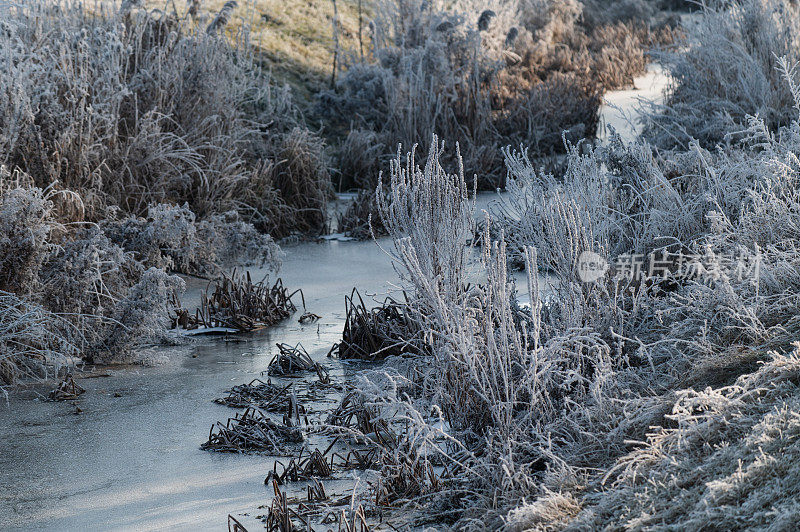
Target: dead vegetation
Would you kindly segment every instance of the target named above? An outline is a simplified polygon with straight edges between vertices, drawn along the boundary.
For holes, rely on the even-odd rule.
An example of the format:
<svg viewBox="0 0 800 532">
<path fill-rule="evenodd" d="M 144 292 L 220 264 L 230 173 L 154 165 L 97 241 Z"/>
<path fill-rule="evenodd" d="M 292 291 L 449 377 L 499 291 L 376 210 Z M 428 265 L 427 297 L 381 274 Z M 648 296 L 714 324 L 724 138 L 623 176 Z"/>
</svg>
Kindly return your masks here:
<svg viewBox="0 0 800 532">
<path fill-rule="evenodd" d="M 193 316 L 183 313 L 178 318 L 178 324 L 186 323 L 185 327 L 190 330 L 199 327 L 228 329 L 239 332 L 250 332 L 270 326 L 286 319 L 298 309 L 291 300 L 294 295 L 301 292 L 297 290 L 291 293 L 284 287 L 281 279 L 277 279 L 274 284 L 270 285 L 267 277 L 258 282 L 253 283 L 249 272 L 239 273 L 235 270 L 229 275 L 223 274 L 221 280 L 212 282 L 202 295 L 201 304 Z M 213 291 L 209 297 L 208 292 L 213 286 Z"/>
<path fill-rule="evenodd" d="M 321 319 L 321 316 L 311 312 L 306 311 L 298 318 L 298 322 L 302 324 L 309 324 L 314 323 Z"/>
<path fill-rule="evenodd" d="M 291 459 L 287 465 L 276 460 L 264 483 L 270 485 L 273 481 L 282 486 L 288 482 L 295 482 L 303 480 L 314 480 L 331 476 L 333 471 L 333 455 L 328 463 L 327 457 L 336 442 L 335 438 L 323 453 L 318 449 L 308 452 L 303 448 L 297 457 Z M 313 490 L 314 494 L 325 494 L 321 484 L 316 483 Z M 309 487 L 309 499 L 313 499 L 311 487 Z"/>
<path fill-rule="evenodd" d="M 274 384 L 270 381 L 265 382 L 259 379 L 254 379 L 250 383 L 246 384 L 237 385 L 231 388 L 225 397 L 215 399 L 216 403 L 235 408 L 248 408 L 253 407 L 268 412 L 286 412 L 289 406 L 289 397 L 288 392 L 291 384 L 284 386 L 279 386 Z"/>
<path fill-rule="evenodd" d="M 706 148 L 712 148 L 717 144 L 729 145 L 742 142 L 742 133 L 749 127 L 749 117 L 759 116 L 768 130 L 774 132 L 789 125 L 795 117 L 794 98 L 778 60 L 785 56 L 790 66 L 800 60 L 800 13 L 797 3 L 787 0 L 746 0 L 739 2 L 712 2 L 699 4 L 700 13 L 688 27 L 678 46 L 664 51 L 656 56 L 674 80 L 667 92 L 664 105 L 650 109 L 646 116 L 645 139 L 661 148 L 689 149 L 692 142 L 696 141 Z"/>
<path fill-rule="evenodd" d="M 228 517 L 228 532 L 248 532 L 246 528 L 235 518 L 229 514 Z"/>
<path fill-rule="evenodd" d="M 299 344 L 292 346 L 282 343 L 276 344 L 278 352 L 269 363 L 267 373 L 272 376 L 293 377 L 298 377 L 305 373 L 312 372 L 316 373 L 320 381 L 324 383 L 328 382 L 329 378 L 327 370 L 319 363 L 314 361 L 304 348 Z"/>
<path fill-rule="evenodd" d="M 399 356 L 405 354 L 420 354 L 424 348 L 425 343 L 421 336 L 421 332 L 415 319 L 410 316 L 407 303 L 399 303 L 387 298 L 382 305 L 368 309 L 361 295 L 354 289 L 350 296 L 345 297 L 346 318 L 341 340 L 333 350 L 340 359 L 380 360 L 389 356 Z"/>
<path fill-rule="evenodd" d="M 285 456 L 293 444 L 297 444 L 303 441 L 304 437 L 301 429 L 296 426 L 290 426 L 272 421 L 266 414 L 255 408 L 248 407 L 243 413 L 239 413 L 228 419 L 226 423 L 218 422 L 210 428 L 208 441 L 200 445 L 202 449 L 220 452 L 243 453 L 260 453 Z"/>
<path fill-rule="evenodd" d="M 374 530 L 368 521 L 363 505 L 359 505 L 348 512 L 343 509 L 339 512 L 332 510 L 325 512 L 327 498 L 322 484 L 316 481 L 308 489 L 307 501 L 302 501 L 289 497 L 280 490 L 279 483 L 273 479 L 272 483 L 274 496 L 267 513 L 262 519 L 268 531 L 273 532 L 291 532 L 312 529 L 312 518 L 321 518 L 321 524 L 326 525 L 338 523 L 338 532 L 369 532 Z M 346 497 L 342 500 L 334 502 L 334 506 L 342 506 L 351 502 L 351 497 Z"/>
<path fill-rule="evenodd" d="M 386 420 L 379 418 L 377 410 L 366 402 L 364 394 L 354 390 L 347 393 L 333 412 L 330 413 L 327 419 L 327 423 L 330 427 L 345 429 L 345 433 L 363 436 L 385 447 L 393 447 L 395 437 Z M 352 456 L 360 466 L 368 463 L 363 458 L 362 454 L 357 451 Z M 350 456 L 345 461 L 351 464 Z"/>
<path fill-rule="evenodd" d="M 73 375 L 67 375 L 55 389 L 50 392 L 48 398 L 53 401 L 61 401 L 77 399 L 81 394 L 85 393 L 86 390 L 76 383 L 75 383 Z"/>
</svg>

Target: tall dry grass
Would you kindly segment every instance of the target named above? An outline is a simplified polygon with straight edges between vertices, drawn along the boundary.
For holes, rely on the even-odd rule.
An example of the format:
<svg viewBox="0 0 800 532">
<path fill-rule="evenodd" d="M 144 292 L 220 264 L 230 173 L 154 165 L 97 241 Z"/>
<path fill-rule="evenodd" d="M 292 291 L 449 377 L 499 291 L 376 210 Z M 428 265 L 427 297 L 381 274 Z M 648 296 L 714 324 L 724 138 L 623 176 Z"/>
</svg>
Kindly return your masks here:
<svg viewBox="0 0 800 532">
<path fill-rule="evenodd" d="M 341 76 L 335 89 L 322 94 L 318 109 L 338 131 L 365 130 L 373 132 L 384 146 L 411 145 L 436 134 L 459 143 L 466 172 L 479 174 L 479 188 L 492 189 L 504 184 L 505 173 L 499 148 L 509 145 L 528 145 L 540 157 L 564 152 L 563 131 L 571 141 L 594 137 L 602 93 L 607 89 L 628 85 L 646 66 L 645 54 L 652 45 L 672 38 L 669 30 L 651 33 L 647 20 L 611 22 L 588 27 L 581 17 L 583 6 L 579 2 L 513 1 L 446 3 L 390 0 L 379 2 L 372 28 L 372 59 L 355 61 Z M 347 143 L 339 154 L 337 166 L 343 170 L 342 181 L 345 186 L 358 185 L 372 169 L 349 159 L 355 156 Z M 422 141 L 419 149 L 425 153 L 435 148 Z M 449 164 L 457 162 L 449 154 Z"/>
<path fill-rule="evenodd" d="M 11 7 L 2 34 L 2 64 L 0 112 L 0 161 L 10 168 L 18 168 L 32 176 L 35 185 L 43 189 L 53 184 L 82 194 L 88 219 L 100 220 L 106 206 L 117 206 L 132 214 L 143 214 L 151 203 L 186 203 L 199 218 L 235 209 L 245 218 L 283 234 L 296 230 L 321 231 L 323 218 L 308 220 L 308 211 L 326 209 L 319 197 L 327 188 L 327 166 L 320 141 L 302 128 L 288 91 L 275 88 L 266 73 L 259 68 L 246 32 L 231 39 L 193 26 L 188 21 L 160 12 L 147 12 L 127 3 L 120 8 L 104 5 L 91 12 L 79 4 L 35 1 Z M 252 180 L 257 179 L 269 201 L 251 195 Z M 296 199 L 293 189 L 305 186 L 315 197 Z M 275 211 L 303 212 L 292 217 L 274 215 Z M 278 176 L 263 176 L 264 169 L 276 169 Z"/>
<path fill-rule="evenodd" d="M 379 501 L 425 510 L 414 514 L 415 526 L 444 522 L 452 528 L 530 530 L 679 526 L 699 529 L 721 523 L 732 529 L 786 525 L 779 515 L 792 511 L 792 495 L 797 489 L 793 469 L 782 466 L 781 453 L 794 454 L 792 435 L 795 402 L 797 318 L 800 290 L 797 220 L 800 123 L 796 118 L 774 135 L 767 120 L 750 116 L 738 147 L 708 151 L 695 144 L 687 153 L 659 152 L 643 142 L 625 144 L 617 138 L 604 148 L 571 149 L 564 179 L 541 173 L 524 153 L 505 151 L 510 176 L 508 199 L 488 216 L 475 258 L 463 236 L 475 230 L 463 175 L 447 173 L 437 150 L 419 167 L 411 155 L 393 163 L 379 213 L 394 242 L 393 257 L 410 300 L 408 309 L 423 329 L 430 355 L 394 360 L 362 376 L 357 392 L 374 426 L 378 419 L 394 439 L 371 437 L 381 448 L 382 481 L 377 494 Z M 630 253 L 644 256 L 642 277 L 628 277 L 618 266 L 591 282 L 581 277 L 580 256 L 585 250 L 600 254 L 613 264 Z M 512 252 L 528 267 L 527 305 L 521 309 L 506 269 Z M 673 267 L 648 273 L 647 263 L 666 254 L 695 257 L 692 273 Z M 548 271 L 547 297 L 542 296 L 538 271 Z M 795 70 L 785 57 L 777 62 L 784 77 Z"/>
</svg>

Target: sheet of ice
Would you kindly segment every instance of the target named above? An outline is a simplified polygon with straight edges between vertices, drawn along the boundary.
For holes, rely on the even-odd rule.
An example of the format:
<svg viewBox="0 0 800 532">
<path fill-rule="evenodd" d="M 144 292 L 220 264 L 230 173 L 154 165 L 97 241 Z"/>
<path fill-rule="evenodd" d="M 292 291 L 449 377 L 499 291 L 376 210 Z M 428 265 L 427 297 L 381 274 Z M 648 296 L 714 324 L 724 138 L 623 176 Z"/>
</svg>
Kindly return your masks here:
<svg viewBox="0 0 800 532">
<path fill-rule="evenodd" d="M 641 126 L 638 122 L 640 117 L 639 102 L 643 100 L 658 103 L 662 102 L 664 89 L 668 86 L 670 78 L 663 70 L 660 65 L 651 64 L 644 75 L 634 79 L 634 87 L 628 90 L 612 91 L 606 94 L 600 110 L 600 123 L 598 127 L 598 137 L 602 142 L 608 138 L 609 126 L 613 127 L 623 140 L 627 142 L 635 140 L 641 130 Z"/>
<path fill-rule="evenodd" d="M 323 317 L 317 324 L 299 325 L 299 313 L 281 325 L 251 337 L 237 337 L 232 341 L 209 339 L 193 348 L 171 349 L 165 363 L 152 367 L 128 367 L 109 370 L 110 377 L 77 380 L 88 391 L 74 404 L 31 400 L 34 391 L 13 394 L 9 404 L 0 403 L 0 530 L 44 529 L 53 530 L 162 530 L 225 529 L 227 513 L 259 515 L 258 508 L 273 498 L 263 482 L 272 462 L 267 457 L 210 453 L 199 449 L 213 422 L 225 420 L 237 411 L 211 402 L 228 387 L 258 378 L 275 352 L 275 342 L 302 343 L 313 357 L 327 365 L 339 379 L 352 367 L 324 357 L 331 345 L 340 338 L 344 316 L 344 297 L 356 285 L 364 295 L 372 294 L 382 300 L 391 288 L 388 282 L 396 277 L 387 256 L 372 242 L 333 242 L 289 246 L 281 275 L 287 287 L 303 287 L 307 308 Z M 198 300 L 197 291 L 207 283 L 194 279 L 189 300 Z M 335 484 L 326 483 L 326 491 L 337 491 Z M 260 523 L 244 521 L 255 529 Z M 76 416 L 76 405 L 84 411 Z M 36 389 L 46 396 L 47 389 Z"/>
</svg>

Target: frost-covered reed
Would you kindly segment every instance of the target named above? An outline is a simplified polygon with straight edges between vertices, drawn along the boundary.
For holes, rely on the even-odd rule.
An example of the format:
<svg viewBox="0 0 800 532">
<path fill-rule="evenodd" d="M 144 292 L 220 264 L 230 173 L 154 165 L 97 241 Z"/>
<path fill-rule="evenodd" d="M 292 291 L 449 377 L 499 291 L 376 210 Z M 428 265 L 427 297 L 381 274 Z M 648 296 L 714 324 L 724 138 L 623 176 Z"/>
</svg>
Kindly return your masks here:
<svg viewBox="0 0 800 532">
<path fill-rule="evenodd" d="M 95 222 L 104 216 L 104 208 L 112 205 L 134 214 L 144 214 L 150 204 L 186 202 L 198 217 L 234 210 L 264 231 L 285 234 L 294 231 L 321 231 L 325 215 L 311 216 L 313 210 L 324 214 L 328 172 L 321 141 L 300 126 L 300 118 L 287 90 L 278 89 L 258 66 L 245 31 L 233 39 L 193 27 L 189 21 L 159 11 L 149 12 L 128 3 L 119 9 L 105 4 L 92 11 L 76 3 L 35 1 L 10 6 L 0 34 L 0 130 L 0 163 L 26 171 L 41 189 L 55 184 L 83 195 L 86 216 Z M 234 2 L 229 2 L 211 26 L 223 26 Z M 302 197 L 293 192 L 300 187 Z"/>
<path fill-rule="evenodd" d="M 432 132 L 459 144 L 466 171 L 479 175 L 479 187 L 487 190 L 502 186 L 505 172 L 499 148 L 509 144 L 530 146 L 540 157 L 563 151 L 563 131 L 573 140 L 595 136 L 602 90 L 632 83 L 633 76 L 645 69 L 645 53 L 656 39 L 669 39 L 669 30 L 651 34 L 644 19 L 634 23 L 610 19 L 597 26 L 586 25 L 581 17 L 583 7 L 579 2 L 539 0 L 433 2 L 417 0 L 387 0 L 378 2 L 373 23 L 372 58 L 355 62 L 339 79 L 336 90 L 322 93 L 318 110 L 344 129 L 373 131 L 385 147 L 420 143 L 419 151 L 425 154 L 437 148 L 428 144 Z M 347 187 L 364 178 L 352 172 L 358 167 L 348 141 L 339 155 L 338 167 L 343 171 L 343 182 Z M 446 163 L 457 164 L 453 154 L 443 154 Z"/>
<path fill-rule="evenodd" d="M 538 171 L 524 153 L 505 150 L 510 179 L 508 197 L 488 216 L 479 241 L 480 258 L 463 254 L 470 246 L 454 240 L 472 227 L 462 178 L 445 173 L 437 150 L 422 168 L 393 166 L 379 211 L 398 252 L 392 254 L 430 349 L 425 361 L 389 359 L 386 368 L 364 374 L 358 393 L 370 420 L 380 420 L 393 437 L 373 439 L 383 448 L 380 499 L 426 507 L 417 518 L 444 521 L 456 528 L 573 529 L 678 523 L 698 529 L 718 520 L 735 529 L 774 523 L 777 512 L 790 511 L 793 473 L 780 465 L 781 452 L 795 453 L 791 439 L 776 438 L 777 431 L 793 432 L 795 364 L 800 302 L 798 235 L 800 122 L 795 111 L 777 135 L 764 118 L 748 117 L 738 148 L 709 151 L 694 143 L 687 152 L 657 152 L 643 141 L 625 144 L 615 137 L 605 148 L 571 147 L 563 180 Z M 653 260 L 666 254 L 696 257 L 693 273 L 670 267 L 653 274 L 643 262 L 641 277 L 629 277 L 614 269 L 589 282 L 579 274 L 580 254 L 586 250 L 599 254 L 613 264 L 622 256 L 637 255 Z M 507 273 L 510 253 L 528 269 L 530 307 L 520 308 Z M 775 61 L 793 93 L 795 70 L 788 58 Z M 549 297 L 542 300 L 536 273 L 548 271 Z M 685 505 L 667 504 L 677 496 Z"/>
</svg>

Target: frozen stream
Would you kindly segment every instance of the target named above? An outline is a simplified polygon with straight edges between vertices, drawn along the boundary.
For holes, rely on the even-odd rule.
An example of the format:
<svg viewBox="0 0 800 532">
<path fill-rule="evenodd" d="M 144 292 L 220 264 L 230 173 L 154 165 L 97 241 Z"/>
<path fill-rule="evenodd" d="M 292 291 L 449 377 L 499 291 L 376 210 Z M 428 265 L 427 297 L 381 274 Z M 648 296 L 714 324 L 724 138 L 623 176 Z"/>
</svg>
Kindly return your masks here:
<svg viewBox="0 0 800 532">
<path fill-rule="evenodd" d="M 8 405 L 0 402 L 0 530 L 44 529 L 53 530 L 176 530 L 225 529 L 227 514 L 235 514 L 253 531 L 260 528 L 254 517 L 267 511 L 257 509 L 273 498 L 263 481 L 272 464 L 265 456 L 221 454 L 199 450 L 212 423 L 229 418 L 237 411 L 211 402 L 228 388 L 259 377 L 276 351 L 275 342 L 301 343 L 315 359 L 329 367 L 335 379 L 359 367 L 324 357 L 332 344 L 339 340 L 344 318 L 344 298 L 354 287 L 380 301 L 387 295 L 396 276 L 386 255 L 372 242 L 347 242 L 327 241 L 286 247 L 287 256 L 280 274 L 288 288 L 303 288 L 308 310 L 323 316 L 316 324 L 300 325 L 296 316 L 265 332 L 231 341 L 211 338 L 190 346 L 160 350 L 162 357 L 150 367 L 134 366 L 99 370 L 103 376 L 76 379 L 88 391 L 75 402 L 50 402 L 43 400 L 50 387 L 35 387 L 13 394 Z M 636 80 L 635 89 L 610 93 L 606 99 L 630 113 L 636 97 L 657 98 L 667 79 L 653 68 L 647 75 Z M 611 124 L 628 139 L 635 134 L 616 110 L 604 105 L 602 123 Z M 343 494 L 347 487 L 325 482 L 326 491 Z M 484 208 L 496 195 L 488 194 L 480 196 L 477 209 Z M 203 283 L 193 282 L 194 294 Z"/>
<path fill-rule="evenodd" d="M 600 112 L 601 118 L 598 130 L 598 136 L 602 142 L 608 139 L 608 126 L 610 126 L 620 135 L 623 141 L 628 142 L 634 140 L 640 132 L 640 125 L 636 123 L 640 115 L 639 101 L 661 102 L 663 98 L 663 91 L 667 87 L 669 80 L 668 76 L 664 73 L 660 65 L 650 64 L 645 74 L 635 79 L 633 88 L 625 90 L 613 91 L 606 94 Z"/>
<path fill-rule="evenodd" d="M 151 367 L 136 367 L 101 370 L 111 376 L 76 380 L 88 391 L 75 402 L 84 411 L 77 416 L 71 402 L 32 401 L 33 391 L 12 395 L 9 407 L 0 404 L 0 529 L 96 530 L 101 529 L 171 530 L 223 529 L 228 513 L 246 512 L 257 515 L 257 507 L 272 500 L 263 482 L 271 464 L 265 457 L 216 453 L 199 450 L 212 423 L 232 416 L 237 411 L 211 402 L 231 386 L 258 378 L 276 351 L 275 342 L 301 343 L 315 359 L 330 367 L 335 378 L 346 371 L 346 364 L 325 358 L 329 347 L 341 337 L 345 294 L 357 285 L 363 294 L 379 294 L 381 300 L 389 291 L 387 280 L 396 278 L 388 259 L 373 242 L 324 242 L 289 246 L 281 275 L 287 287 L 303 287 L 308 309 L 323 317 L 317 324 L 299 325 L 298 314 L 266 332 L 233 342 L 212 338 L 190 348 L 173 349 L 166 360 Z M 48 387 L 37 390 L 46 395 Z"/>
</svg>

